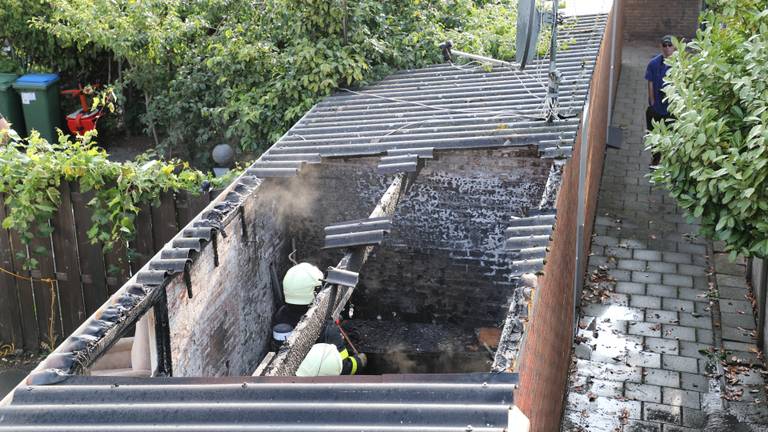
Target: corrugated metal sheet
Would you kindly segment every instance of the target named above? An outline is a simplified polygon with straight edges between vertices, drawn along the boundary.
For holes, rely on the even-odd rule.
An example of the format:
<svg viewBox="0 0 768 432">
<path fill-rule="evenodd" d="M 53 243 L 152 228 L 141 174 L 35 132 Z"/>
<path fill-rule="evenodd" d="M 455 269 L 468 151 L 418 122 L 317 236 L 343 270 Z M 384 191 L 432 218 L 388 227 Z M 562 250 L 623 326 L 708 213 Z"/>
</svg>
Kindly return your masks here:
<svg viewBox="0 0 768 432">
<path fill-rule="evenodd" d="M 508 411 L 512 406 L 517 374 L 493 374 L 394 375 L 325 378 L 321 379 L 240 377 L 232 378 L 159 378 L 155 379 L 90 377 L 71 378 L 67 383 L 53 386 L 32 386 L 17 390 L 12 405 L 0 408 L 0 431 L 113 431 L 188 430 L 229 431 L 507 431 Z"/>
</svg>

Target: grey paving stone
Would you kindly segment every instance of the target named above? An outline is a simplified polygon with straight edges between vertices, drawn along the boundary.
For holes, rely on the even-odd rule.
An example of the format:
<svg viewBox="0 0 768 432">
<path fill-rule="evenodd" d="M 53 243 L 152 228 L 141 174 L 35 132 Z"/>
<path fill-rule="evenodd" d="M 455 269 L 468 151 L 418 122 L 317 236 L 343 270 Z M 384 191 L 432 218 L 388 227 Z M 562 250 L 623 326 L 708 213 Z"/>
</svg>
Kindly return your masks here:
<svg viewBox="0 0 768 432">
<path fill-rule="evenodd" d="M 680 299 L 689 300 L 697 302 L 708 302 L 707 291 L 690 288 L 678 288 L 678 296 Z"/>
<path fill-rule="evenodd" d="M 647 402 L 661 403 L 661 387 L 653 385 L 633 383 L 626 383 L 625 386 L 624 396 L 629 399 Z"/>
<path fill-rule="evenodd" d="M 650 309 L 645 310 L 645 321 L 649 322 L 669 324 L 675 324 L 679 322 L 677 312 L 671 311 L 660 310 Z"/>
<path fill-rule="evenodd" d="M 619 293 L 628 294 L 638 294 L 642 295 L 645 294 L 645 285 L 641 283 L 629 282 L 621 281 L 623 282 L 617 282 L 615 289 L 615 292 Z"/>
<path fill-rule="evenodd" d="M 703 359 L 707 359 L 709 357 L 705 353 L 712 345 L 695 342 L 681 340 L 679 343 L 680 344 L 679 355 L 687 357 Z"/>
<path fill-rule="evenodd" d="M 692 358 L 673 355 L 663 354 L 662 356 L 662 368 L 668 370 L 673 370 L 683 372 L 698 373 L 698 362 L 696 358 Z"/>
<path fill-rule="evenodd" d="M 678 425 L 682 424 L 682 418 L 681 407 L 677 406 L 667 405 L 655 403 L 645 403 L 643 407 L 643 419 L 649 421 L 671 424 Z"/>
<path fill-rule="evenodd" d="M 731 411 L 740 421 L 751 423 L 768 424 L 768 406 L 765 404 L 755 404 L 751 402 L 747 402 L 731 401 L 729 404 Z"/>
<path fill-rule="evenodd" d="M 681 388 L 688 390 L 693 390 L 704 393 L 708 391 L 708 381 L 706 377 L 697 373 L 694 374 L 692 373 L 681 372 Z"/>
<path fill-rule="evenodd" d="M 693 276 L 693 284 L 692 288 L 703 290 L 709 290 L 711 285 L 709 279 L 706 277 Z"/>
<path fill-rule="evenodd" d="M 608 305 L 604 305 L 590 304 L 582 308 L 582 314 L 597 317 L 602 320 L 606 319 L 630 321 L 644 321 L 644 312 L 641 310 L 636 308 Z"/>
<path fill-rule="evenodd" d="M 745 300 L 745 296 L 748 291 L 746 288 L 733 287 L 725 286 L 718 286 L 718 293 L 720 299 L 724 299 Z"/>
<path fill-rule="evenodd" d="M 709 302 L 709 301 L 705 302 L 695 302 L 694 307 L 695 305 L 695 312 L 701 314 L 711 315 L 712 307 Z"/>
<path fill-rule="evenodd" d="M 684 242 L 678 243 L 678 251 L 680 252 L 689 253 L 697 255 L 701 255 L 706 254 L 706 246 L 701 244 L 697 244 Z"/>
<path fill-rule="evenodd" d="M 628 270 L 614 269 L 610 269 L 608 272 L 609 275 L 614 278 L 617 282 L 620 281 L 631 281 L 631 274 L 632 272 Z"/>
<path fill-rule="evenodd" d="M 647 248 L 647 244 L 645 241 L 637 239 L 621 239 L 619 242 L 619 246 L 620 246 L 633 249 L 643 249 Z"/>
<path fill-rule="evenodd" d="M 700 409 L 700 396 L 699 392 L 665 387 L 662 390 L 662 397 L 663 403 L 668 405 L 685 407 L 697 409 Z"/>
<path fill-rule="evenodd" d="M 673 263 L 664 262 L 658 261 L 652 261 L 647 263 L 647 271 L 661 273 L 673 273 L 677 272 L 677 264 Z"/>
<path fill-rule="evenodd" d="M 578 412 L 585 411 L 602 416 L 620 416 L 625 409 L 631 419 L 639 419 L 641 416 L 641 402 L 628 400 L 624 401 L 618 399 L 601 397 L 599 396 L 590 401 L 590 397 L 586 394 L 570 392 L 566 404 L 566 409 Z"/>
<path fill-rule="evenodd" d="M 633 307 L 649 309 L 660 309 L 662 302 L 660 297 L 640 295 L 632 295 L 630 301 L 630 305 Z"/>
<path fill-rule="evenodd" d="M 677 425 L 669 424 L 663 424 L 662 427 L 662 432 L 700 432 L 700 430 L 696 428 L 690 428 Z"/>
<path fill-rule="evenodd" d="M 664 298 L 662 302 L 662 309 L 675 311 L 682 312 L 694 312 L 694 305 L 692 301 L 688 300 L 684 300 L 669 298 Z"/>
<path fill-rule="evenodd" d="M 561 428 L 562 432 L 614 431 L 621 429 L 621 422 L 618 416 L 602 416 L 586 411 L 577 411 L 566 409 L 563 416 L 563 422 Z"/>
<path fill-rule="evenodd" d="M 643 383 L 667 387 L 680 388 L 680 373 L 676 371 L 653 368 L 644 368 L 642 373 L 644 379 Z"/>
<path fill-rule="evenodd" d="M 645 261 L 633 259 L 620 259 L 618 261 L 617 268 L 622 269 L 628 270 L 645 271 L 646 269 L 647 262 Z"/>
<path fill-rule="evenodd" d="M 631 259 L 633 254 L 632 249 L 623 248 L 615 246 L 611 246 L 609 247 L 605 247 L 605 255 L 611 257 L 620 258 L 624 258 Z"/>
<path fill-rule="evenodd" d="M 594 236 L 592 240 L 592 244 L 603 246 L 616 246 L 619 244 L 619 240 L 617 238 L 610 236 Z"/>
<path fill-rule="evenodd" d="M 722 327 L 722 336 L 723 340 L 738 341 L 740 342 L 751 343 L 755 341 L 755 337 L 752 335 L 752 331 L 733 327 Z M 708 343 L 711 343 L 711 336 L 709 342 L 705 340 L 700 340 L 701 342 Z M 707 335 L 703 335 L 701 339 L 706 339 Z"/>
<path fill-rule="evenodd" d="M 696 329 L 696 341 L 701 343 L 708 344 L 712 344 L 714 341 L 713 337 L 713 333 L 711 330 L 701 329 Z"/>
<path fill-rule="evenodd" d="M 716 274 L 716 279 L 718 286 L 744 287 L 745 289 L 747 286 L 747 281 L 745 276 L 737 276 L 722 274 Z"/>
<path fill-rule="evenodd" d="M 648 368 L 661 368 L 661 354 L 644 351 L 628 353 L 625 361 L 627 365 L 632 366 L 636 366 Z"/>
<path fill-rule="evenodd" d="M 750 310 L 750 313 L 741 314 L 735 313 L 721 313 L 721 322 L 723 327 L 741 327 L 747 329 L 752 329 L 756 328 L 755 319 Z"/>
<path fill-rule="evenodd" d="M 735 351 L 742 351 L 749 352 L 758 349 L 756 345 L 752 343 L 747 343 L 735 341 L 723 341 L 723 346 L 726 350 Z"/>
<path fill-rule="evenodd" d="M 691 264 L 692 262 L 691 254 L 687 253 L 667 252 L 663 252 L 663 261 L 675 263 L 686 264 Z"/>
<path fill-rule="evenodd" d="M 646 336 L 653 337 L 660 337 L 662 325 L 658 323 L 636 322 L 629 322 L 627 328 L 628 333 L 634 335 Z"/>
<path fill-rule="evenodd" d="M 664 297 L 677 298 L 678 294 L 678 288 L 676 287 L 666 285 L 654 284 L 648 284 L 646 290 L 646 294 L 649 295 Z"/>
<path fill-rule="evenodd" d="M 661 428 L 661 424 L 652 422 L 640 421 L 630 421 L 622 427 L 622 432 L 662 432 Z"/>
<path fill-rule="evenodd" d="M 663 284 L 667 285 L 671 285 L 681 287 L 693 287 L 693 279 L 691 276 L 678 274 L 670 274 L 668 273 L 663 275 Z"/>
<path fill-rule="evenodd" d="M 644 343 L 644 347 L 646 351 L 662 354 L 668 354 L 679 355 L 679 344 L 678 340 L 670 339 L 666 339 L 655 337 L 646 337 Z"/>
<path fill-rule="evenodd" d="M 703 266 L 683 264 L 679 264 L 677 268 L 677 272 L 684 275 L 697 276 L 707 276 L 707 269 Z"/>
<path fill-rule="evenodd" d="M 613 398 L 620 398 L 623 394 L 623 388 L 624 386 L 622 382 L 599 379 L 594 378 L 589 380 L 585 388 L 588 393 L 590 391 L 598 396 Z"/>
<path fill-rule="evenodd" d="M 707 418 L 706 412 L 697 409 L 686 407 L 682 407 L 682 420 L 683 426 L 695 428 L 701 428 L 705 425 Z"/>
<path fill-rule="evenodd" d="M 705 315 L 686 313 L 688 312 L 680 312 L 679 314 L 680 324 L 684 326 L 701 328 L 706 329 L 712 329 L 712 319 L 709 314 Z"/>
<path fill-rule="evenodd" d="M 677 339 L 685 341 L 697 341 L 696 332 L 695 328 L 673 325 L 666 325 L 666 324 L 662 326 L 662 337 L 670 339 Z"/>
<path fill-rule="evenodd" d="M 743 314 L 752 313 L 752 306 L 748 301 L 744 300 L 720 299 L 719 301 L 720 309 L 721 313 L 732 313 Z"/>
<path fill-rule="evenodd" d="M 642 382 L 642 373 L 641 368 L 628 366 L 623 364 L 610 364 L 578 359 L 576 362 L 576 366 L 575 370 L 577 375 L 596 377 L 605 380 L 624 382 Z"/>
<path fill-rule="evenodd" d="M 631 281 L 635 282 L 642 283 L 656 284 L 661 283 L 662 277 L 661 273 L 656 273 L 640 271 L 632 271 Z"/>
<path fill-rule="evenodd" d="M 602 299 L 601 304 L 608 305 L 629 306 L 629 296 L 626 294 L 612 292 L 607 294 L 607 298 Z"/>
<path fill-rule="evenodd" d="M 648 261 L 659 261 L 662 259 L 662 255 L 660 251 L 653 250 L 635 249 L 632 256 L 636 259 Z"/>
</svg>

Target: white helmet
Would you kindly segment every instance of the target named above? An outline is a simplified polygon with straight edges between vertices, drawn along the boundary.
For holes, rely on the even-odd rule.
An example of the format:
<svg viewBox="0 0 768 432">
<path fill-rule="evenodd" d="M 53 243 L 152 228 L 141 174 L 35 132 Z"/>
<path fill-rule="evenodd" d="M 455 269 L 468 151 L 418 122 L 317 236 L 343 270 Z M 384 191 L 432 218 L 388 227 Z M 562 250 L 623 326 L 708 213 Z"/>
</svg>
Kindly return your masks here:
<svg viewBox="0 0 768 432">
<path fill-rule="evenodd" d="M 313 265 L 308 263 L 299 263 L 288 270 L 285 275 L 283 281 L 283 290 L 285 302 L 289 304 L 300 305 L 309 305 L 314 300 L 314 289 L 320 285 L 323 277 L 323 272 Z"/>
<path fill-rule="evenodd" d="M 309 352 L 298 368 L 296 376 L 304 377 L 327 376 L 337 376 L 341 374 L 343 366 L 341 357 L 336 346 L 332 344 L 319 343 L 313 345 Z"/>
</svg>

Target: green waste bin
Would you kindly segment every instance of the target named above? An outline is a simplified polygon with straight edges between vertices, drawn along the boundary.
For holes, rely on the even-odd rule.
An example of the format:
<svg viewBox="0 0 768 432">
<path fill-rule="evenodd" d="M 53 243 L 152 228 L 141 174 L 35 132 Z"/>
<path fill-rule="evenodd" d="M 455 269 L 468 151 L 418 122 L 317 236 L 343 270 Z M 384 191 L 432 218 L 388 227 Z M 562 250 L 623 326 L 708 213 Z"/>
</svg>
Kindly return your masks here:
<svg viewBox="0 0 768 432">
<path fill-rule="evenodd" d="M 59 89 L 58 82 L 60 77 L 56 74 L 28 74 L 19 78 L 14 82 L 13 87 L 19 93 L 27 131 L 37 130 L 41 136 L 51 142 L 58 140 L 56 129 L 60 127 Z"/>
<path fill-rule="evenodd" d="M 20 136 L 26 136 L 24 120 L 22 112 L 20 99 L 18 94 L 12 86 L 13 82 L 18 78 L 18 74 L 0 73 L 0 113 L 6 120 L 12 124 L 12 127 Z"/>
</svg>

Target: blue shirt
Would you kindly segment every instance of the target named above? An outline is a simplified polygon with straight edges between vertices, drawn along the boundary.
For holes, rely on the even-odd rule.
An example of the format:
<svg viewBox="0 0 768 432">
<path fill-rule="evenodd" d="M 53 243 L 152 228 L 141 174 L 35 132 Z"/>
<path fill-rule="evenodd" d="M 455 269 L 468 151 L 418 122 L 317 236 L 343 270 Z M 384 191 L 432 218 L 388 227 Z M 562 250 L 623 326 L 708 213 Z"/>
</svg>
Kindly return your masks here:
<svg viewBox="0 0 768 432">
<path fill-rule="evenodd" d="M 665 85 L 663 79 L 670 67 L 664 63 L 664 58 L 662 54 L 659 54 L 652 59 L 648 64 L 645 75 L 645 79 L 653 84 L 653 91 L 655 100 L 652 106 L 654 110 L 657 113 L 664 116 L 669 115 L 668 107 L 669 103 L 664 100 L 665 95 L 661 90 Z"/>
</svg>

